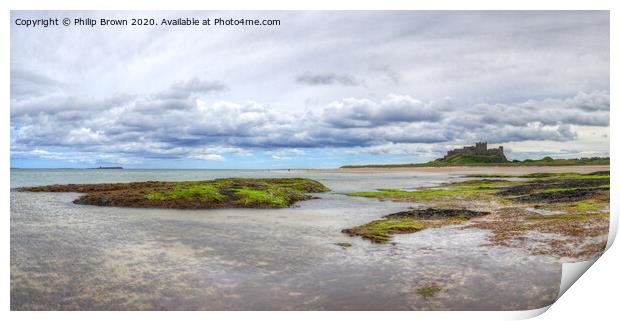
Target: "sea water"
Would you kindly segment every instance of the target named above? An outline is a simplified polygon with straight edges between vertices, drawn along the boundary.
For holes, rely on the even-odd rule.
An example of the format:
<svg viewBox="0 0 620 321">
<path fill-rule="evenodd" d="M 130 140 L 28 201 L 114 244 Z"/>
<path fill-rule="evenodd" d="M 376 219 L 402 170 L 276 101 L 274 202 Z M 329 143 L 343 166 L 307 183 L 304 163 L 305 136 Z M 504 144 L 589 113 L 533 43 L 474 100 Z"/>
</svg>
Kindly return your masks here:
<svg viewBox="0 0 620 321">
<path fill-rule="evenodd" d="M 234 209 L 200 210 L 145 209 L 87 206 L 72 204 L 78 193 L 28 193 L 11 190 L 11 308 L 15 310 L 132 310 L 136 309 L 181 310 L 503 310 L 535 309 L 550 304 L 557 296 L 561 274 L 561 264 L 557 259 L 546 256 L 533 256 L 522 250 L 488 245 L 488 231 L 451 226 L 394 236 L 394 244 L 376 244 L 340 233 L 342 229 L 355 226 L 407 208 L 410 204 L 347 196 L 341 193 L 387 188 L 413 189 L 459 179 L 457 175 L 408 173 L 336 173 L 294 170 L 24 170 L 11 170 L 11 187 L 74 183 L 103 183 L 157 180 L 165 181 L 202 180 L 226 177 L 306 177 L 319 180 L 333 191 L 286 209 Z M 432 297 L 424 297 L 415 292 L 421 287 L 442 286 L 442 291 Z M 349 242 L 353 247 L 341 248 L 337 242 Z"/>
</svg>

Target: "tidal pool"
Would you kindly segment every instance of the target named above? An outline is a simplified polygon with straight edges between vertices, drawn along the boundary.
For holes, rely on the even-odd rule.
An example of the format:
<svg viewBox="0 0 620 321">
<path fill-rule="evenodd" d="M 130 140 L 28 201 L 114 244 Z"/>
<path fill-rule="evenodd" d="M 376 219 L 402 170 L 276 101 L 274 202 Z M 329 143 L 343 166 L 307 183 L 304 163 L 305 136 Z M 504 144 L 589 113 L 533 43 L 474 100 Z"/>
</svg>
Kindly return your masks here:
<svg viewBox="0 0 620 321">
<path fill-rule="evenodd" d="M 374 244 L 360 238 L 352 238 L 340 232 L 344 228 L 356 226 L 390 213 L 405 210 L 410 204 L 346 196 L 339 193 L 380 187 L 409 188 L 432 185 L 455 177 L 444 175 L 413 176 L 409 174 L 350 175 L 294 173 L 281 172 L 280 176 L 296 175 L 317 179 L 335 191 L 286 209 L 241 209 L 207 210 L 132 209 L 76 205 L 71 202 L 80 194 L 11 192 L 11 310 L 308 310 L 516 310 L 540 308 L 553 302 L 557 296 L 561 277 L 561 264 L 558 259 L 546 256 L 533 256 L 522 250 L 487 245 L 487 231 L 450 226 L 394 237 L 394 244 Z M 40 182 L 66 183 L 61 177 L 34 179 L 30 176 L 12 178 L 12 187 Z M 431 297 L 420 296 L 416 290 L 430 285 L 440 286 L 443 290 Z M 352 247 L 342 248 L 334 243 L 350 242 Z M 203 175 L 199 179 L 212 179 Z"/>
</svg>

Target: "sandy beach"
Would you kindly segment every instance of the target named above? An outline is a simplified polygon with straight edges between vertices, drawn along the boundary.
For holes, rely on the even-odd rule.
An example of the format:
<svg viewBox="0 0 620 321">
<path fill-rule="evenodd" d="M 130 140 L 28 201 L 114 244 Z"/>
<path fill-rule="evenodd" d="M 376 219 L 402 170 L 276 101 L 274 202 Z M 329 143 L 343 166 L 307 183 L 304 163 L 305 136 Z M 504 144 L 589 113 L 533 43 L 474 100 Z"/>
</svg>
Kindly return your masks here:
<svg viewBox="0 0 620 321">
<path fill-rule="evenodd" d="M 315 169 L 310 171 L 325 173 L 379 173 L 394 172 L 429 173 L 456 174 L 503 174 L 518 175 L 532 173 L 554 172 L 563 173 L 573 172 L 576 173 L 588 173 L 598 171 L 606 171 L 610 169 L 610 165 L 591 165 L 587 166 L 494 166 L 465 166 L 443 167 L 384 167 L 380 168 L 374 167 L 347 168 L 329 169 Z"/>
</svg>

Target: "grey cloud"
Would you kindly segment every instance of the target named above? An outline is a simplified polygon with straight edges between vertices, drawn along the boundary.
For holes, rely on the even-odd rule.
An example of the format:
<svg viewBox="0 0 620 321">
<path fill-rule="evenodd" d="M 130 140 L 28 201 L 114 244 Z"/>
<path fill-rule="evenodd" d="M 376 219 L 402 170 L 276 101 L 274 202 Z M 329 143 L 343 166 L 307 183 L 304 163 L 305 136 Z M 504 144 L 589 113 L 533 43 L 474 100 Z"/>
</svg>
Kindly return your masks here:
<svg viewBox="0 0 620 321">
<path fill-rule="evenodd" d="M 564 124 L 554 127 L 547 127 L 535 125 L 531 126 L 521 127 L 507 125 L 502 127 L 486 126 L 484 130 L 477 133 L 480 140 L 484 140 L 490 143 L 504 143 L 526 141 L 556 141 L 560 142 L 573 140 L 577 138 L 577 134 L 571 130 L 569 125 Z"/>
<path fill-rule="evenodd" d="M 566 100 L 566 104 L 571 107 L 581 109 L 587 111 L 593 110 L 606 111 L 608 112 L 610 109 L 610 97 L 608 93 L 604 91 L 594 91 L 596 92 L 588 93 L 580 92 L 575 96 Z"/>
<path fill-rule="evenodd" d="M 31 71 L 19 69 L 11 69 L 11 84 L 10 88 L 11 92 L 11 99 L 17 99 L 32 96 L 37 96 L 43 94 L 48 94 L 51 92 L 56 92 L 64 88 L 66 84 L 43 75 Z"/>
<path fill-rule="evenodd" d="M 454 115 L 452 123 L 469 128 L 474 128 L 487 124 L 519 126 L 525 126 L 532 123 L 540 123 L 546 125 L 568 124 L 592 126 L 609 126 L 609 110 L 610 106 L 609 93 L 598 91 L 590 93 L 578 93 L 573 97 L 562 99 L 530 100 L 525 102 L 512 104 L 481 104 L 475 105 L 470 108 L 464 108 L 462 113 Z"/>
<path fill-rule="evenodd" d="M 50 94 L 37 96 L 32 96 L 22 99 L 13 99 L 11 102 L 11 115 L 12 119 L 18 119 L 24 116 L 35 117 L 40 114 L 51 115 L 58 115 L 58 117 L 65 117 L 68 119 L 78 116 L 81 118 L 87 117 L 91 114 L 109 110 L 127 103 L 131 100 L 131 96 L 125 95 L 118 95 L 103 100 L 90 97 L 83 97 L 61 93 Z"/>
<path fill-rule="evenodd" d="M 164 99 L 148 99 L 140 100 L 135 103 L 134 110 L 143 114 L 150 114 L 155 116 L 159 115 L 164 112 L 172 110 L 183 110 L 192 108 L 194 105 L 192 101 L 186 97 L 178 98 L 172 98 L 168 97 Z"/>
<path fill-rule="evenodd" d="M 358 86 L 362 84 L 362 82 L 349 75 L 344 74 L 328 73 L 306 73 L 299 75 L 295 78 L 297 82 L 302 84 L 314 86 L 319 85 L 328 85 L 337 84 L 345 86 Z"/>
<path fill-rule="evenodd" d="M 159 98 L 172 99 L 184 99 L 188 97 L 193 94 L 203 94 L 223 91 L 228 88 L 222 83 L 217 81 L 207 81 L 196 78 L 193 78 L 187 81 L 174 83 L 170 88 L 155 95 Z"/>
<path fill-rule="evenodd" d="M 382 77 L 386 79 L 395 84 L 399 84 L 403 82 L 403 78 L 402 74 L 388 65 L 379 65 L 381 66 L 376 66 L 372 68 L 372 70 L 379 73 L 381 78 Z"/>
<path fill-rule="evenodd" d="M 360 99 L 348 98 L 331 104 L 324 112 L 323 120 L 337 127 L 345 128 L 360 127 L 373 127 L 390 123 L 414 122 L 429 121 L 437 121 L 441 118 L 441 114 L 433 107 L 433 103 L 424 103 L 409 96 L 391 95 L 384 100 L 377 102 L 367 99 Z"/>
</svg>

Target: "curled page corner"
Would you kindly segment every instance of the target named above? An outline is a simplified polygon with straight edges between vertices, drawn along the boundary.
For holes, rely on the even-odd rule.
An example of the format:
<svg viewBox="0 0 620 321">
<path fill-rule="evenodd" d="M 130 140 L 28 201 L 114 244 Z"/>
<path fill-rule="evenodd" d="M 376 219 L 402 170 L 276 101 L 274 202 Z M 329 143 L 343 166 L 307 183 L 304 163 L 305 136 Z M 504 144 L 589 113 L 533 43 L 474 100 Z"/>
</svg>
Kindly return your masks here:
<svg viewBox="0 0 620 321">
<path fill-rule="evenodd" d="M 558 299 L 592 266 L 598 258 L 588 261 L 568 263 L 562 263 L 562 272 L 560 288 L 558 296 Z"/>
<path fill-rule="evenodd" d="M 614 210 L 610 211 L 609 221 L 610 219 L 609 226 L 608 239 L 607 241 L 606 250 L 610 248 L 613 243 L 618 231 L 618 215 L 614 215 L 611 213 L 618 213 Z M 615 204 L 611 204 L 613 205 L 609 207 L 611 209 L 615 209 Z"/>
<path fill-rule="evenodd" d="M 558 300 L 598 259 L 600 256 L 592 260 L 579 262 L 562 263 L 562 271 L 560 287 L 557 298 L 554 302 Z M 550 308 L 553 303 L 549 305 L 538 309 L 522 311 L 513 315 L 517 319 L 523 320 L 533 318 L 543 314 Z"/>
<path fill-rule="evenodd" d="M 522 320 L 531 319 L 539 316 L 546 312 L 551 306 L 553 304 L 551 304 L 544 307 L 532 310 L 518 311 L 518 313 L 513 314 L 507 317 L 505 320 Z"/>
</svg>

